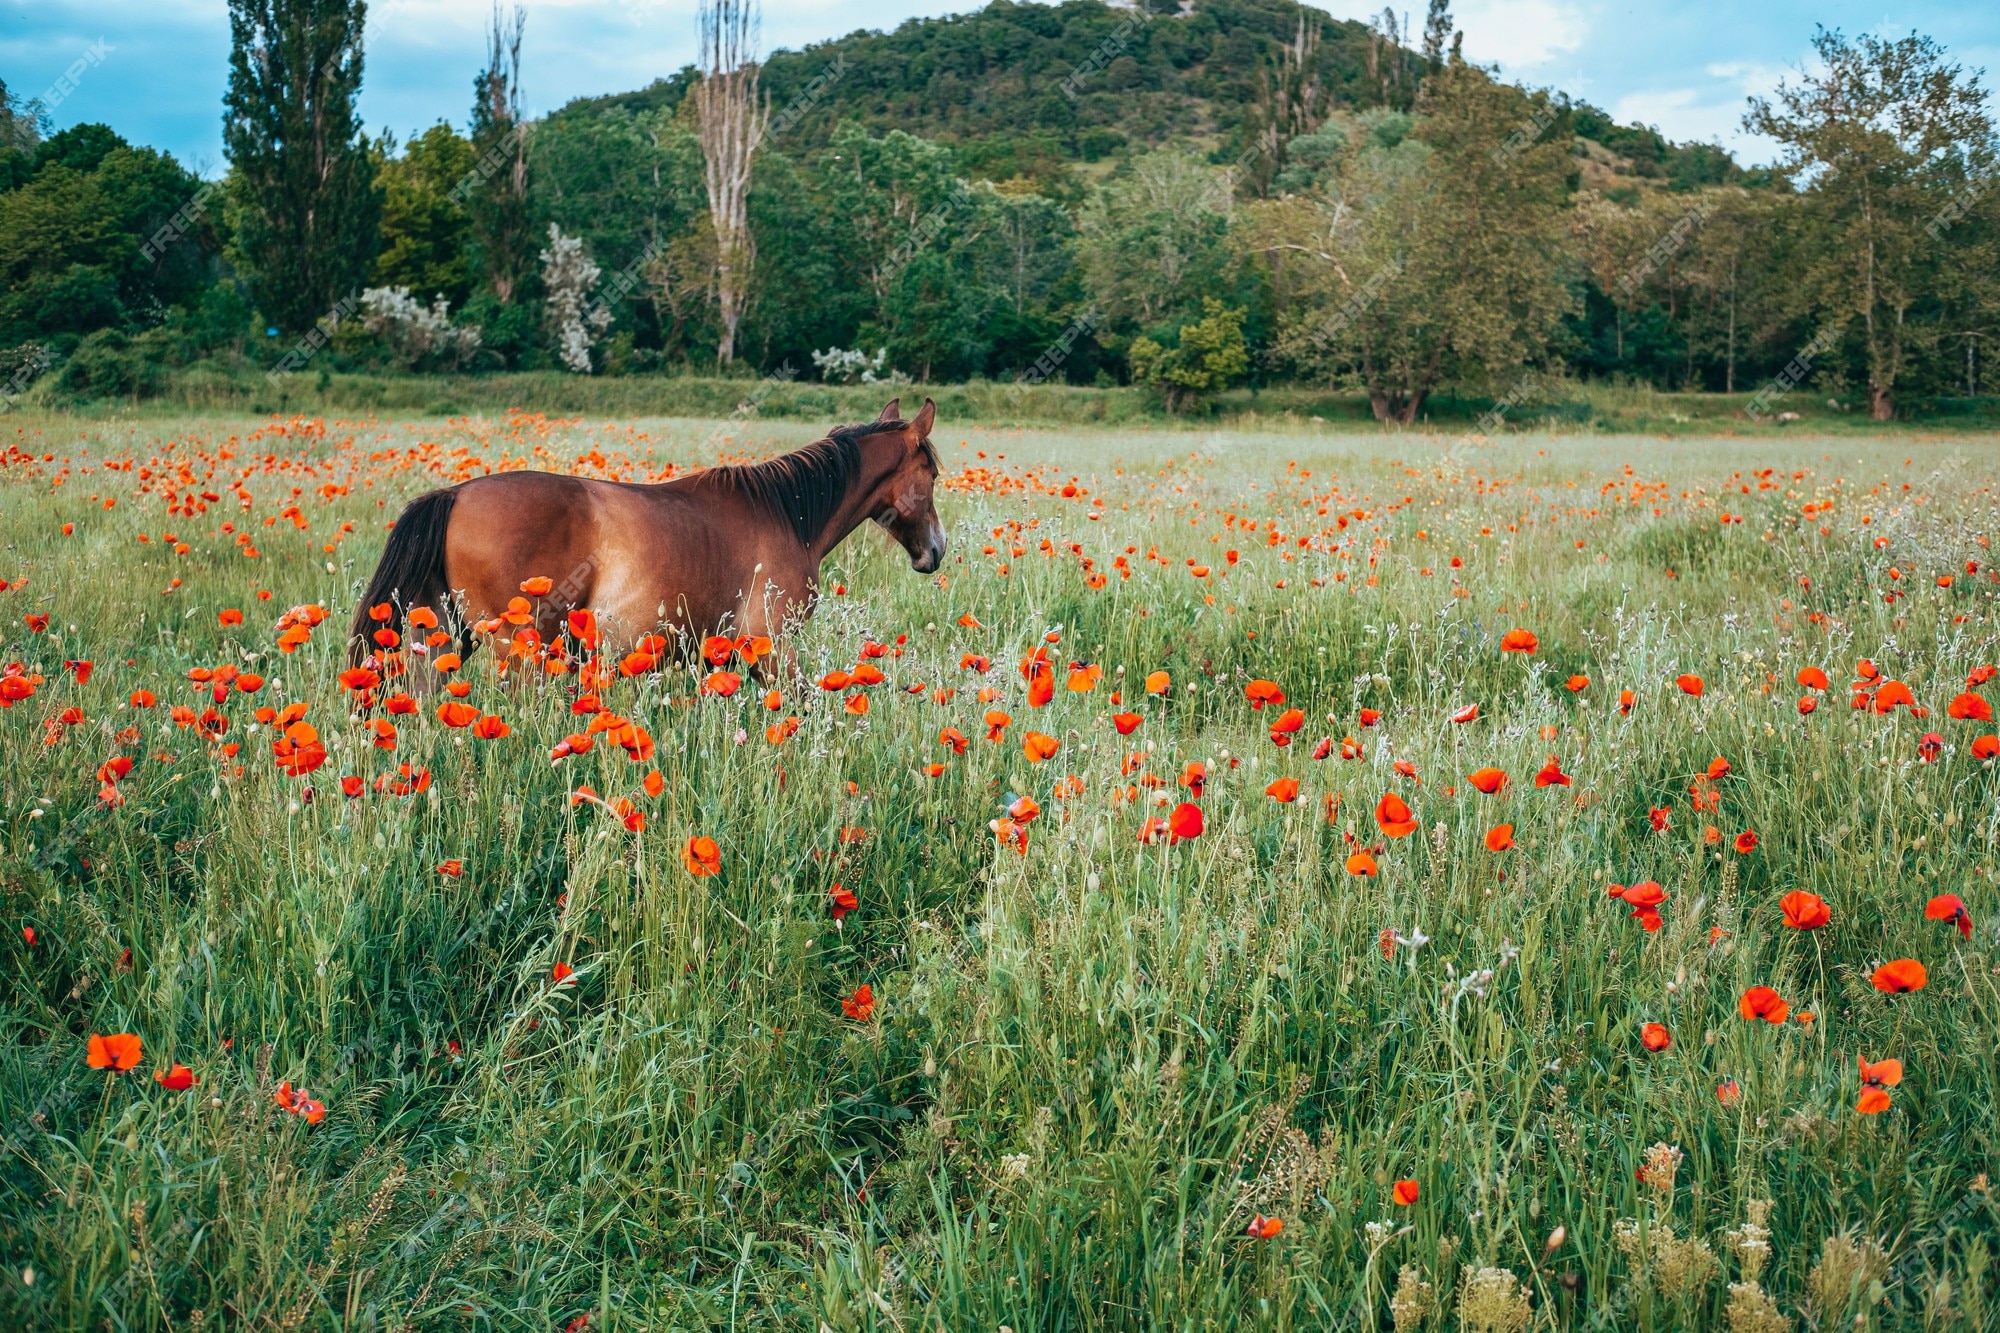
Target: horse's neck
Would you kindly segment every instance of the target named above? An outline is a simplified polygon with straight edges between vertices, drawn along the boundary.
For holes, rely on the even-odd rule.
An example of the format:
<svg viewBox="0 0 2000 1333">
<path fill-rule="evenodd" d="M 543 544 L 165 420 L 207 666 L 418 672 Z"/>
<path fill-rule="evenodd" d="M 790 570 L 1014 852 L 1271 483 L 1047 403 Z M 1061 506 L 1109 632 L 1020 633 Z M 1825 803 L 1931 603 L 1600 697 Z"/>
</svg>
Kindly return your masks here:
<svg viewBox="0 0 2000 1333">
<path fill-rule="evenodd" d="M 856 529 L 869 519 L 872 507 L 869 502 L 883 482 L 901 462 L 901 437 L 892 432 L 885 432 L 859 440 L 861 465 L 850 480 L 847 494 L 809 550 L 815 570 Z"/>
</svg>

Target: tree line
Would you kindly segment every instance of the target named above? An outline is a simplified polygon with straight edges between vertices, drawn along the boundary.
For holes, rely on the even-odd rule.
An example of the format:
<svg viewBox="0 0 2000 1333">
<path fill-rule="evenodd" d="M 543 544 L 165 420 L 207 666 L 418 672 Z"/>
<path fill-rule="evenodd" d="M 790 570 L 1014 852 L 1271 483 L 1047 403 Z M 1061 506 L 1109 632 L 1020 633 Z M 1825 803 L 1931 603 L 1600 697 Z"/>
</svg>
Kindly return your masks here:
<svg viewBox="0 0 2000 1333">
<path fill-rule="evenodd" d="M 2000 304 L 1993 123 L 1982 81 L 1930 38 L 1817 33 L 1814 63 L 1745 109 L 1745 126 L 1781 145 L 1773 168 L 1746 172 L 1714 146 L 1677 146 L 1553 93 L 1513 86 L 1463 58 L 1445 0 L 1433 0 L 1419 39 L 1388 13 L 1363 26 L 1271 0 L 1223 0 L 1188 11 L 1013 5 L 760 59 L 749 0 L 703 0 L 700 62 L 639 94 L 578 102 L 535 120 L 522 111 L 523 11 L 494 15 L 466 124 L 370 138 L 355 111 L 366 62 L 361 0 L 232 0 L 224 178 L 212 183 L 97 124 L 50 133 L 36 106 L 0 88 L 0 388 L 49 372 L 70 394 L 145 394 L 177 367 L 211 360 L 271 371 L 560 369 L 582 374 L 729 373 L 829 379 L 1020 379 L 1147 386 L 1178 411 L 1234 385 L 1292 383 L 1363 395 L 1381 420 L 1416 421 L 1439 392 L 1513 405 L 1579 377 L 1731 393 L 1799 382 L 1876 418 L 1985 390 Z M 1192 105 L 1217 123 L 1192 127 L 1176 115 Z"/>
</svg>

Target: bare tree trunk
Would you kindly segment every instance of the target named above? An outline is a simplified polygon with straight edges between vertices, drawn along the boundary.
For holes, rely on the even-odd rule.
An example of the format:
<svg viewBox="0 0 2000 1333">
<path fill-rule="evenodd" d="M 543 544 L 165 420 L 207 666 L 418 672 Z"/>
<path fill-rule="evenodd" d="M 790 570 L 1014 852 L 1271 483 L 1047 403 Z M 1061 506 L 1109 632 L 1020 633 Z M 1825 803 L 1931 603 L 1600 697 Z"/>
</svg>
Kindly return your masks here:
<svg viewBox="0 0 2000 1333">
<path fill-rule="evenodd" d="M 755 257 L 754 240 L 747 225 L 747 195 L 753 157 L 761 143 L 768 119 L 768 105 L 761 99 L 756 48 L 759 24 L 757 0 L 701 0 L 698 13 L 703 77 L 693 90 L 700 142 L 705 162 L 705 182 L 716 243 L 716 292 L 722 328 L 717 359 L 723 365 L 733 362 L 738 332 L 745 309 Z"/>
</svg>

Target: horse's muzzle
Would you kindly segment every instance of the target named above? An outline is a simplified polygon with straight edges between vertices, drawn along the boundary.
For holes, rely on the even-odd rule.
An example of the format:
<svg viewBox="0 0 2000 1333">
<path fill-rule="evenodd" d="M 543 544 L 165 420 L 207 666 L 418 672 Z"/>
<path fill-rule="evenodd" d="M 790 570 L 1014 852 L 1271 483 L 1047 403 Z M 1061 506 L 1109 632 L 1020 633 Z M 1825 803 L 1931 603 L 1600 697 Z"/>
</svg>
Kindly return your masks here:
<svg viewBox="0 0 2000 1333">
<path fill-rule="evenodd" d="M 912 557 L 911 567 L 914 571 L 923 574 L 934 573 L 942 564 L 945 552 L 945 543 L 940 540 L 931 544 L 920 554 Z"/>
</svg>

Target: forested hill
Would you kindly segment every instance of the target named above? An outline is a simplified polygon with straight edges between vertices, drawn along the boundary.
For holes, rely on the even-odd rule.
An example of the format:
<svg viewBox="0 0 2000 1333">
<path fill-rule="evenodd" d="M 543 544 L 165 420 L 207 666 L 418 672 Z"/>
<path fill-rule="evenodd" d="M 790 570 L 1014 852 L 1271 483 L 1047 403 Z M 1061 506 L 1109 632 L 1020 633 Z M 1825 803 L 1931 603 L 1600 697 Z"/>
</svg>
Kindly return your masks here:
<svg viewBox="0 0 2000 1333">
<path fill-rule="evenodd" d="M 762 78 L 784 135 L 773 145 L 782 151 L 823 145 L 842 122 L 857 122 L 876 135 L 897 129 L 953 145 L 960 168 L 973 178 L 1062 178 L 1065 164 L 1090 163 L 1173 141 L 1200 145 L 1221 161 L 1240 153 L 1253 136 L 1258 107 L 1303 14 L 1319 31 L 1311 66 L 1321 108 L 1410 107 L 1426 67 L 1414 34 L 1381 31 L 1285 0 L 1202 0 L 1170 15 L 1149 17 L 1134 8 L 1080 0 L 1054 5 L 995 0 L 984 9 L 942 18 L 908 20 L 891 32 L 863 31 L 768 57 Z M 1569 132 L 1602 147 L 1610 174 L 1685 188 L 1730 182 L 1741 174 L 1723 150 L 1704 144 L 1677 145 L 1644 126 L 1620 126 L 1595 107 L 1558 98 Z M 620 109 L 636 112 L 677 109 L 695 74 L 690 67 L 641 90 L 572 102 L 565 114 Z"/>
</svg>

